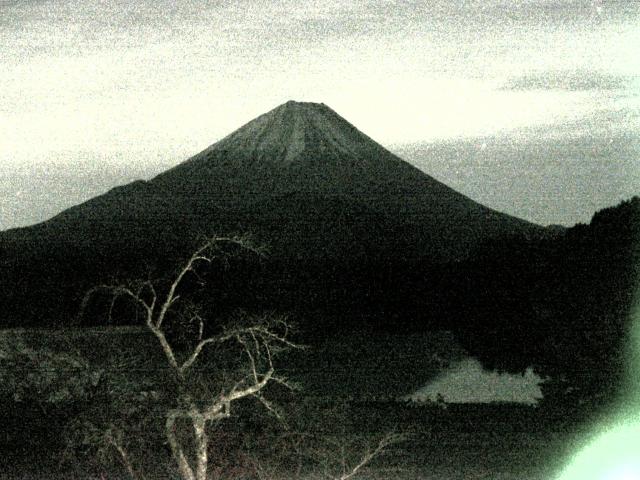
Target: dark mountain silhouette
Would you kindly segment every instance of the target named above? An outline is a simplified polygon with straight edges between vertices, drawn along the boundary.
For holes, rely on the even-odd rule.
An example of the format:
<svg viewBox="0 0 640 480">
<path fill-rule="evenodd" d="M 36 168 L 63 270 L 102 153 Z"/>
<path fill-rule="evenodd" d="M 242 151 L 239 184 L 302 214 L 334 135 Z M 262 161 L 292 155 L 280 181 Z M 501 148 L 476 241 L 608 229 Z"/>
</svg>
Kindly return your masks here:
<svg viewBox="0 0 640 480">
<path fill-rule="evenodd" d="M 476 243 L 493 237 L 542 235 L 543 228 L 484 207 L 432 178 L 389 152 L 323 104 L 288 102 L 255 119 L 193 157 L 149 181 L 139 181 L 120 187 L 63 212 L 42 224 L 0 233 L 0 258 L 2 262 L 4 290 L 10 292 L 5 299 L 3 323 L 24 323 L 30 316 L 34 322 L 51 322 L 55 316 L 72 314 L 79 292 L 102 276 L 133 274 L 159 262 L 168 264 L 188 247 L 199 234 L 249 232 L 270 248 L 270 258 L 284 270 L 299 268 L 298 261 L 325 274 L 327 265 L 345 261 L 361 265 L 364 259 L 370 266 L 363 269 L 362 276 L 394 263 L 444 263 L 465 258 Z"/>
<path fill-rule="evenodd" d="M 378 240 L 406 246 L 414 245 L 419 252 L 443 260 L 464 257 L 473 243 L 483 237 L 537 230 L 534 226 L 523 221 L 494 211 L 480 205 L 440 183 L 391 153 L 362 133 L 324 104 L 288 102 L 254 120 L 194 157 L 154 179 L 153 184 L 175 196 L 185 196 L 195 200 L 198 209 L 203 203 L 224 209 L 250 229 L 256 223 L 269 232 L 267 239 L 276 249 L 287 242 L 287 251 L 303 249 L 305 255 L 317 251 L 316 244 L 319 237 L 327 250 L 331 251 L 330 231 L 339 240 L 354 238 L 351 227 L 360 223 L 368 229 L 377 227 L 384 232 L 375 232 Z M 357 241 L 367 243 L 368 235 L 356 236 Z M 300 229 L 298 236 L 290 230 Z"/>
</svg>

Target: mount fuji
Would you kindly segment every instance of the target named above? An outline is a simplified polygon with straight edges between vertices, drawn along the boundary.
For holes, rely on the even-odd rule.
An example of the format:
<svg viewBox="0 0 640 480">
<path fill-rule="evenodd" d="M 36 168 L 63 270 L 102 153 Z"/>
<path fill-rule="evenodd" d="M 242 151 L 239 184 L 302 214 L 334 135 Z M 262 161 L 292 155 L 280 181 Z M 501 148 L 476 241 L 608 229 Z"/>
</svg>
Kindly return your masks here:
<svg viewBox="0 0 640 480">
<path fill-rule="evenodd" d="M 89 284 L 107 273 L 130 272 L 159 258 L 172 258 L 184 251 L 185 245 L 198 234 L 229 233 L 249 233 L 269 247 L 270 257 L 294 265 L 310 261 L 322 266 L 347 261 L 356 264 L 363 259 L 382 265 L 405 260 L 441 264 L 466 258 L 476 244 L 495 237 L 539 235 L 544 228 L 485 207 L 441 183 L 388 151 L 324 104 L 290 101 L 260 116 L 199 153 L 149 181 L 138 181 L 113 189 L 34 226 L 0 232 L 0 261 L 4 264 L 3 288 L 10 292 L 5 299 L 10 316 L 38 303 L 24 297 L 61 299 L 72 312 L 79 293 L 72 290 Z M 50 304 L 33 313 L 39 318 L 55 310 Z"/>
</svg>

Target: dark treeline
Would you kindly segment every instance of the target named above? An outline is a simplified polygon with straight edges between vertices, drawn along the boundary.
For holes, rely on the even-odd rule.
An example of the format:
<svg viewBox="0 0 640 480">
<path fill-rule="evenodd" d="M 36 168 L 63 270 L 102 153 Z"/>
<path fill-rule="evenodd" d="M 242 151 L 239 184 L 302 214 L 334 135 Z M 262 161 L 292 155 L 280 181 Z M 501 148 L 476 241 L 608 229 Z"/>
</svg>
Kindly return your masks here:
<svg viewBox="0 0 640 480">
<path fill-rule="evenodd" d="M 589 225 L 578 224 L 554 238 L 535 241 L 516 239 L 485 244 L 454 275 L 457 294 L 455 313 L 460 320 L 456 329 L 464 345 L 490 367 L 514 372 L 523 371 L 528 365 L 557 381 L 544 384 L 549 395 L 553 390 L 572 391 L 577 397 L 610 396 L 618 393 L 625 370 L 625 350 L 631 325 L 631 310 L 639 283 L 640 251 L 640 198 L 635 197 L 614 207 L 597 212 Z"/>
<path fill-rule="evenodd" d="M 576 400 L 591 398 L 613 398 L 619 391 L 625 370 L 625 355 L 631 321 L 630 315 L 640 275 L 640 198 L 636 198 L 597 212 L 589 225 L 580 224 L 568 229 L 553 229 L 548 236 L 503 238 L 483 243 L 466 261 L 435 265 L 422 258 L 396 258 L 392 261 L 374 257 L 344 258 L 329 264 L 309 261 L 302 266 L 273 261 L 262 266 L 260 274 L 239 291 L 249 291 L 258 308 L 271 307 L 294 313 L 311 339 L 345 330 L 389 331 L 395 333 L 440 329 L 453 330 L 465 348 L 489 368 L 512 372 L 522 372 L 531 365 L 540 375 L 552 377 L 544 386 L 549 398 L 570 392 Z"/>
</svg>

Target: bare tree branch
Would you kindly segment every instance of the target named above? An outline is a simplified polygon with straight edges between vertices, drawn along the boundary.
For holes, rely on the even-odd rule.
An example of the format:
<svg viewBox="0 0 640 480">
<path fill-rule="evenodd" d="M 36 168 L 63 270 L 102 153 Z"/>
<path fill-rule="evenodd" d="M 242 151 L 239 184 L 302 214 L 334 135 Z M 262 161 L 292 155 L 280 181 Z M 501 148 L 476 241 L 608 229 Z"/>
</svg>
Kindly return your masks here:
<svg viewBox="0 0 640 480">
<path fill-rule="evenodd" d="M 237 335 L 236 338 L 239 343 L 243 346 L 244 350 L 247 355 L 249 359 L 251 372 L 255 384 L 259 382 L 258 378 L 258 374 L 256 368 L 256 362 L 254 356 L 251 351 L 246 341 L 239 335 Z M 256 345 L 256 353 L 259 353 L 259 346 Z M 255 340 L 255 336 L 252 334 L 253 339 Z"/>
<path fill-rule="evenodd" d="M 142 307 L 148 315 L 152 315 L 152 307 L 127 287 L 120 285 L 103 285 L 105 284 L 93 287 L 86 292 L 81 303 L 79 315 L 83 315 L 90 301 L 96 293 L 103 291 L 109 293 L 113 296 L 112 301 L 113 303 L 119 296 L 126 296 L 132 299 L 134 302 Z M 110 312 L 113 307 L 111 304 Z"/>
<path fill-rule="evenodd" d="M 273 403 L 268 400 L 259 392 L 258 392 L 253 395 L 271 414 L 275 416 L 278 420 L 283 421 L 284 417 L 282 413 Z"/>
<path fill-rule="evenodd" d="M 262 375 L 262 379 L 250 386 L 243 389 L 239 390 L 234 387 L 229 394 L 223 396 L 223 401 L 228 402 L 232 402 L 245 397 L 253 395 L 263 389 L 271 379 L 275 370 L 271 367 L 267 372 Z"/>
<path fill-rule="evenodd" d="M 205 319 L 197 306 L 184 299 L 188 292 L 183 291 L 183 284 L 190 273 L 200 282 L 204 282 L 197 270 L 200 265 L 210 265 L 217 259 L 225 260 L 227 255 L 219 249 L 221 244 L 228 243 L 261 256 L 264 250 L 255 246 L 245 237 L 232 237 L 216 236 L 207 239 L 184 263 L 165 287 L 161 288 L 150 279 L 137 283 L 132 287 L 125 285 L 99 285 L 88 291 L 83 300 L 80 312 L 84 312 L 92 296 L 100 290 L 112 295 L 109 313 L 111 317 L 116 299 L 122 296 L 129 298 L 145 313 L 145 326 L 156 338 L 178 382 L 178 408 L 171 409 L 166 413 L 165 424 L 166 436 L 182 480 L 207 480 L 208 448 L 207 423 L 231 416 L 231 403 L 244 398 L 254 397 L 277 417 L 281 417 L 276 407 L 263 396 L 262 391 L 271 381 L 289 387 L 287 380 L 274 375 L 273 355 L 283 348 L 302 348 L 289 339 L 290 327 L 285 318 L 273 315 L 245 316 L 232 327 L 223 328 L 221 334 L 205 338 Z M 201 356 L 205 347 L 224 344 L 228 342 L 236 342 L 245 354 L 249 374 L 236 381 L 231 388 L 222 388 L 220 393 L 211 399 L 204 399 L 202 392 L 187 374 Z M 185 353 L 174 349 L 167 337 L 166 323 L 170 310 L 179 320 L 197 324 L 197 337 Z M 187 420 L 191 425 L 195 449 L 185 448 L 176 432 L 176 426 L 179 419 Z M 125 462 L 124 450 L 113 444 Z M 128 463 L 128 471 L 133 476 L 133 471 Z"/>
<path fill-rule="evenodd" d="M 142 475 L 137 475 L 135 471 L 127 453 L 121 442 L 114 433 L 112 428 L 108 429 L 105 435 L 105 439 L 107 443 L 114 447 L 118 453 L 121 461 L 128 473 L 132 480 L 138 480 L 138 478 L 143 479 Z"/>
<path fill-rule="evenodd" d="M 172 368 L 177 374 L 179 379 L 182 379 L 183 373 L 180 368 L 174 352 L 163 331 L 153 325 L 151 321 L 147 322 L 148 327 L 152 333 L 156 336 L 167 359 L 169 363 Z"/>
<path fill-rule="evenodd" d="M 393 444 L 403 441 L 406 437 L 402 435 L 393 433 L 389 433 L 382 437 L 373 450 L 367 450 L 353 467 L 346 467 L 346 463 L 344 463 L 343 473 L 338 477 L 334 477 L 334 480 L 347 480 L 352 478 L 356 475 L 375 458 L 384 452 L 387 448 Z M 343 453 L 343 459 L 347 457 Z"/>
<path fill-rule="evenodd" d="M 204 340 L 200 340 L 189 356 L 178 368 L 179 372 L 183 374 L 193 365 L 202 351 L 206 345 L 213 343 L 221 343 L 227 340 L 226 339 L 217 337 L 212 337 Z"/>
</svg>

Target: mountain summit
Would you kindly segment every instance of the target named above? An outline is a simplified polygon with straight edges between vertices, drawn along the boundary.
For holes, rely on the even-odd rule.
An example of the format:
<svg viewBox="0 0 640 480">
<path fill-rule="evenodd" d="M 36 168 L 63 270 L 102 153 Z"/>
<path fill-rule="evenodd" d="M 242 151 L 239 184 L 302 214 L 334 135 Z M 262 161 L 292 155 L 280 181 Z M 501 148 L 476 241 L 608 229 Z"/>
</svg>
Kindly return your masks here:
<svg viewBox="0 0 640 480">
<path fill-rule="evenodd" d="M 234 218 L 242 229 L 266 232 L 265 240 L 277 249 L 280 244 L 289 252 L 305 244 L 314 252 L 319 241 L 326 245 L 322 250 L 337 253 L 326 241 L 327 232 L 341 232 L 354 243 L 366 244 L 375 228 L 377 241 L 404 249 L 409 248 L 439 262 L 464 257 L 476 243 L 485 238 L 534 231 L 538 227 L 516 218 L 492 210 L 451 189 L 398 157 L 377 143 L 324 104 L 289 101 L 258 117 L 198 154 L 152 180 L 153 187 L 193 204 L 190 209 L 209 217 L 208 210 L 216 212 L 210 219 L 212 226 L 221 220 L 220 211 Z"/>
<path fill-rule="evenodd" d="M 154 180 L 166 188 L 178 187 L 182 192 L 208 192 L 240 193 L 249 189 L 253 193 L 282 193 L 296 191 L 332 193 L 356 192 L 365 193 L 391 184 L 404 189 L 417 181 L 421 184 L 427 178 L 422 172 L 406 163 L 364 134 L 330 108 L 323 104 L 290 101 L 258 117 L 200 153 Z"/>
<path fill-rule="evenodd" d="M 71 298 L 75 295 L 68 279 L 90 286 L 102 276 L 135 269 L 162 261 L 169 262 L 197 235 L 219 233 L 249 233 L 269 247 L 271 258 L 293 272 L 312 261 L 320 271 L 338 266 L 372 264 L 372 271 L 381 271 L 400 261 L 418 265 L 464 259 L 480 241 L 507 235 L 529 235 L 543 228 L 488 208 L 455 191 L 394 155 L 323 104 L 288 102 L 256 118 L 193 157 L 148 181 L 139 181 L 119 187 L 68 210 L 39 225 L 0 233 L 0 247 L 15 268 L 5 276 L 8 287 L 24 282 L 23 271 L 34 271 L 31 284 L 5 298 L 14 298 L 17 313 L 26 295 L 58 291 L 54 298 Z M 52 305 L 44 305 L 40 315 L 47 315 Z M 62 252 L 75 252 L 72 259 Z M 48 278 L 44 287 L 40 279 Z"/>
<path fill-rule="evenodd" d="M 315 243 L 325 244 L 321 250 L 330 256 L 339 253 L 340 247 L 327 241 L 327 235 L 341 232 L 350 243 L 366 244 L 370 241 L 415 249 L 422 255 L 441 261 L 464 257 L 473 245 L 484 238 L 527 232 L 540 228 L 527 222 L 489 209 L 444 185 L 385 149 L 324 104 L 289 101 L 256 118 L 191 158 L 147 182 L 139 181 L 117 188 L 62 213 L 48 221 L 33 227 L 6 232 L 4 236 L 18 240 L 25 236 L 36 236 L 54 244 L 61 242 L 94 245 L 126 239 L 134 245 L 147 238 L 166 232 L 178 237 L 190 232 L 218 232 L 232 229 L 253 232 L 277 251 L 290 252 L 305 246 L 316 252 Z M 375 240 L 357 225 L 372 231 L 379 227 Z"/>
<path fill-rule="evenodd" d="M 287 165 L 319 154 L 329 156 L 347 156 L 364 160 L 372 153 L 370 149 L 372 141 L 324 104 L 290 101 L 255 119 L 203 152 L 205 156 L 215 150 L 239 153 L 252 158 L 256 161 L 267 160 L 283 165 Z"/>
</svg>

